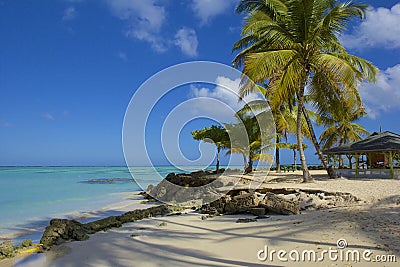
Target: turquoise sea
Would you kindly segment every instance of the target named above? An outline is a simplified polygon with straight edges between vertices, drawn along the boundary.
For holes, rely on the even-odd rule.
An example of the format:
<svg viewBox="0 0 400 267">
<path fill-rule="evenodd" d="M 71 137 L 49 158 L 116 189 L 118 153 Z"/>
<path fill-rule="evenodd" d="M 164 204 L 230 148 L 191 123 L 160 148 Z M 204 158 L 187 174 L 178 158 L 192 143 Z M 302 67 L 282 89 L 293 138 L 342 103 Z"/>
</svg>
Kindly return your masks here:
<svg viewBox="0 0 400 267">
<path fill-rule="evenodd" d="M 0 239 L 11 235 L 16 243 L 24 238 L 30 238 L 37 242 L 40 238 L 41 233 L 51 218 L 72 218 L 76 214 L 98 210 L 110 204 L 120 202 L 126 199 L 127 193 L 142 190 L 132 177 L 127 167 L 0 167 Z M 142 186 L 150 184 L 155 184 L 161 179 L 155 176 L 152 167 L 130 167 L 132 173 Z M 181 170 L 170 166 L 160 166 L 155 168 L 163 178 L 170 172 L 182 172 Z M 194 171 L 203 168 L 199 166 L 185 167 L 185 171 Z M 115 179 L 112 183 L 103 181 L 106 179 Z"/>
</svg>

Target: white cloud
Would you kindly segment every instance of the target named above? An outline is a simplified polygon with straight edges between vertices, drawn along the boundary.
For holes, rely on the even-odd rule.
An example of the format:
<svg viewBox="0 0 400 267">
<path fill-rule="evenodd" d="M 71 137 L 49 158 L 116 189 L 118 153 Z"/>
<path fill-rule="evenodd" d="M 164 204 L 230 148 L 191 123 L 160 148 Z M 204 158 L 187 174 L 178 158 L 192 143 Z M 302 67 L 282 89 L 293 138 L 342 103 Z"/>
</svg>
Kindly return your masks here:
<svg viewBox="0 0 400 267">
<path fill-rule="evenodd" d="M 237 1 L 235 0 L 193 0 L 192 5 L 191 7 L 196 17 L 200 19 L 201 26 L 202 25 L 208 24 L 215 16 L 225 13 L 225 12 L 231 10 L 233 13 L 233 8 Z"/>
<path fill-rule="evenodd" d="M 63 15 L 62 20 L 66 21 L 67 20 L 72 20 L 76 17 L 77 13 L 76 9 L 74 9 L 76 8 L 72 6 L 70 7 L 69 7 L 64 10 L 64 14 Z"/>
<path fill-rule="evenodd" d="M 381 7 L 377 8 L 371 8 L 367 11 L 366 18 L 360 25 L 353 30 L 351 34 L 343 34 L 340 38 L 345 46 L 349 48 L 370 48 L 375 47 L 396 48 L 400 48 L 400 2 L 390 9 Z"/>
<path fill-rule="evenodd" d="M 174 44 L 179 47 L 184 54 L 191 57 L 196 57 L 198 53 L 197 51 L 198 43 L 196 32 L 195 30 L 188 28 L 183 28 L 179 30 L 178 30 L 175 36 Z"/>
<path fill-rule="evenodd" d="M 48 120 L 55 120 L 54 116 L 50 113 L 48 112 L 46 112 L 42 114 L 42 117 Z"/>
<path fill-rule="evenodd" d="M 360 93 L 363 100 L 365 104 L 367 113 L 370 118 L 374 119 L 378 117 L 381 112 L 388 112 L 396 110 L 399 111 L 400 109 L 400 86 L 399 88 L 400 80 L 400 64 L 399 64 L 380 72 L 376 84 L 364 84 L 360 89 Z"/>
<path fill-rule="evenodd" d="M 222 103 L 220 104 L 213 101 L 206 101 L 208 100 L 201 101 L 196 105 L 191 108 L 191 112 L 197 115 L 207 114 L 212 115 L 215 117 L 222 118 L 222 121 L 227 122 L 233 121 L 234 117 L 233 116 L 234 112 L 238 111 L 246 103 L 256 99 L 260 99 L 260 96 L 254 93 L 247 96 L 240 102 L 238 101 L 239 97 L 240 82 L 240 78 L 233 80 L 229 78 L 222 76 L 218 76 L 215 81 L 216 87 L 212 89 L 204 87 L 199 87 L 192 85 L 191 90 L 192 95 L 196 98 L 208 98 L 212 100 L 215 99 L 220 101 L 233 110 L 233 112 L 225 108 L 221 108 Z"/>
<path fill-rule="evenodd" d="M 166 19 L 166 12 L 163 6 L 158 5 L 156 0 L 137 1 L 127 0 L 107 0 L 107 2 L 110 7 L 112 12 L 115 16 L 128 23 L 128 30 L 126 31 L 126 35 L 143 41 L 149 42 L 154 50 L 161 52 L 165 51 L 167 48 L 165 41 L 160 36 L 160 31 Z"/>
</svg>

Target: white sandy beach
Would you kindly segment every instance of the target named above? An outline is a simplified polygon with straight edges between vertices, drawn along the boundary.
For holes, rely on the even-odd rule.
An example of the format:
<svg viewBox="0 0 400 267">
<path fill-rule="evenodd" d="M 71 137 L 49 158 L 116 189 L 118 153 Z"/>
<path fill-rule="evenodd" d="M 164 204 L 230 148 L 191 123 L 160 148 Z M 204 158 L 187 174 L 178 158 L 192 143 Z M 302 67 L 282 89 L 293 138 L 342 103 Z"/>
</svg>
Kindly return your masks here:
<svg viewBox="0 0 400 267">
<path fill-rule="evenodd" d="M 328 180 L 322 171 L 311 171 L 317 181 L 308 184 L 294 183 L 295 179 L 301 172 L 281 174 L 271 172 L 269 180 L 280 178 L 281 182 L 267 185 L 268 187 L 301 188 L 316 188 L 328 191 L 349 192 L 362 200 L 355 206 L 313 211 L 306 211 L 299 215 L 272 215 L 268 218 L 248 223 L 236 223 L 237 218 L 255 218 L 249 215 L 225 215 L 202 220 L 199 214 L 190 212 L 179 216 L 169 216 L 153 218 L 126 224 L 122 227 L 91 235 L 88 241 L 64 243 L 43 254 L 32 255 L 26 259 L 19 258 L 0 261 L 0 266 L 24 266 L 272 266 L 312 265 L 321 266 L 398 266 L 394 263 L 372 262 L 379 255 L 395 255 L 398 262 L 400 258 L 400 180 L 378 179 L 344 179 Z M 257 253 L 268 245 L 268 250 L 284 250 L 288 253 L 292 250 L 296 250 L 301 254 L 305 250 L 315 250 L 318 259 L 323 250 L 337 250 L 337 239 L 345 239 L 349 247 L 339 251 L 343 253 L 348 250 L 357 250 L 361 256 L 360 262 L 341 260 L 330 260 L 326 253 L 323 261 L 311 262 L 280 261 L 275 254 L 273 260 L 268 258 L 264 261 L 258 259 Z M 372 261 L 370 263 L 362 259 L 362 255 L 366 249 L 372 252 L 366 256 Z M 146 204 L 139 208 L 147 208 Z M 160 226 L 164 221 L 166 226 Z M 266 256 L 262 252 L 259 256 Z"/>
</svg>

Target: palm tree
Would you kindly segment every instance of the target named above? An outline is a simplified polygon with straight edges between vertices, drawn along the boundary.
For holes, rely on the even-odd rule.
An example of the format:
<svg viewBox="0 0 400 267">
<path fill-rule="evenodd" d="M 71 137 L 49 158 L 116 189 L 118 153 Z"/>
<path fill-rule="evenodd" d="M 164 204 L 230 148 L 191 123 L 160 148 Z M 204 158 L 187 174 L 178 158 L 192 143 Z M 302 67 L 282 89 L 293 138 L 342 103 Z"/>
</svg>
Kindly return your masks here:
<svg viewBox="0 0 400 267">
<path fill-rule="evenodd" d="M 276 136 L 275 158 L 276 164 L 276 171 L 280 173 L 280 148 L 288 148 L 286 143 L 281 143 L 281 139 L 287 140 L 289 134 L 295 134 L 296 128 L 296 121 L 297 107 L 293 107 L 291 108 L 287 105 L 274 106 L 269 103 L 271 103 L 265 95 L 265 100 L 254 100 L 249 102 L 240 109 L 236 114 L 245 114 L 249 112 L 265 110 L 266 108 L 266 101 L 271 108 L 271 112 L 274 119 L 276 130 L 275 128 Z M 302 126 L 301 128 L 304 135 L 310 138 L 310 135 L 305 119 L 302 122 Z M 309 116 L 315 119 L 318 115 L 308 109 Z M 265 88 L 259 86 L 260 93 L 266 94 L 267 92 Z M 305 146 L 303 143 L 303 147 Z"/>
<path fill-rule="evenodd" d="M 265 141 L 270 139 L 265 138 L 268 133 L 260 127 L 258 118 L 257 116 L 261 117 L 263 113 L 256 115 L 252 116 L 245 114 L 238 114 L 237 117 L 241 122 L 234 124 L 226 124 L 225 126 L 228 132 L 240 131 L 240 128 L 244 127 L 245 128 L 247 140 L 234 139 L 230 141 L 230 146 L 226 154 L 239 153 L 243 155 L 244 163 L 244 174 L 251 173 L 253 170 L 253 163 L 256 161 L 272 161 L 272 156 L 266 152 L 271 148 L 271 144 Z"/>
<path fill-rule="evenodd" d="M 225 128 L 218 126 L 212 125 L 211 127 L 207 127 L 200 130 L 196 130 L 191 132 L 192 136 L 195 140 L 201 140 L 207 142 L 216 144 L 217 150 L 216 172 L 217 173 L 218 173 L 220 164 L 220 153 L 222 148 L 226 148 L 229 142 L 229 136 Z"/>
<path fill-rule="evenodd" d="M 370 62 L 348 53 L 340 43 L 337 36 L 344 30 L 347 22 L 355 17 L 363 18 L 365 13 L 366 5 L 351 2 L 341 3 L 335 0 L 241 0 L 236 12 L 248 14 L 242 32 L 242 38 L 234 45 L 233 50 L 241 50 L 234 60 L 234 66 L 238 67 L 243 66 L 242 88 L 240 92 L 243 97 L 250 92 L 256 90 L 251 81 L 268 85 L 267 89 L 278 103 L 296 104 L 298 108 L 296 123 L 296 135 L 303 172 L 303 181 L 307 182 L 313 180 L 308 170 L 302 144 L 303 138 L 301 127 L 302 116 L 306 118 L 311 134 L 315 137 L 315 133 L 305 108 L 305 91 L 307 86 L 311 92 L 311 102 L 320 113 L 326 112 L 324 101 L 336 99 L 344 92 L 350 93 L 360 99 L 357 89 L 358 84 L 363 80 L 374 81 L 377 70 Z M 328 166 L 320 150 L 316 139 L 312 138 L 315 147 L 320 158 L 324 165 Z M 332 106 L 334 110 L 340 107 Z"/>
<path fill-rule="evenodd" d="M 341 103 L 343 107 L 341 109 L 331 113 L 324 116 L 320 116 L 317 123 L 321 124 L 325 126 L 325 130 L 321 133 L 320 138 L 320 144 L 324 150 L 331 148 L 334 146 L 339 146 L 361 140 L 362 136 L 369 135 L 368 131 L 362 126 L 354 122 L 366 115 L 363 107 L 356 104 L 352 101 L 348 101 L 347 102 L 345 98 Z M 351 169 L 351 157 L 348 157 Z M 341 165 L 341 159 L 339 159 L 339 165 Z"/>
</svg>

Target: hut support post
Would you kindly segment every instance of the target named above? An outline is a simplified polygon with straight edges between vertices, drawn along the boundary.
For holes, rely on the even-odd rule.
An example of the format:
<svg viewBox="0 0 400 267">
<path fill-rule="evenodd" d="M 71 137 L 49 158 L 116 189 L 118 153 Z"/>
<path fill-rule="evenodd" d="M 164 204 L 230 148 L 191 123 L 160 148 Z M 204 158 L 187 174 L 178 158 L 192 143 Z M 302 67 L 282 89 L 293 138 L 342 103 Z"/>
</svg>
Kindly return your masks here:
<svg viewBox="0 0 400 267">
<path fill-rule="evenodd" d="M 350 154 L 346 154 L 346 156 L 348 159 L 349 165 L 349 169 L 352 169 L 353 168 L 352 164 L 352 160 L 351 162 L 353 156 Z"/>
<path fill-rule="evenodd" d="M 372 169 L 372 153 L 369 153 L 368 156 L 369 165 L 369 169 Z"/>
<path fill-rule="evenodd" d="M 359 175 L 359 154 L 357 154 L 355 155 L 356 159 L 356 167 L 355 176 L 358 177 Z"/>
<path fill-rule="evenodd" d="M 394 174 L 393 161 L 393 153 L 391 150 L 389 153 L 389 158 L 390 174 L 390 178 L 392 179 L 394 178 Z"/>
</svg>

